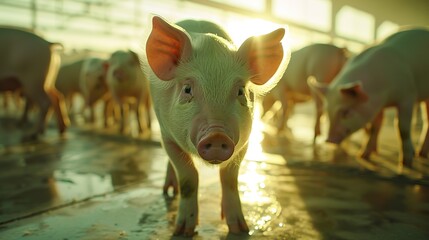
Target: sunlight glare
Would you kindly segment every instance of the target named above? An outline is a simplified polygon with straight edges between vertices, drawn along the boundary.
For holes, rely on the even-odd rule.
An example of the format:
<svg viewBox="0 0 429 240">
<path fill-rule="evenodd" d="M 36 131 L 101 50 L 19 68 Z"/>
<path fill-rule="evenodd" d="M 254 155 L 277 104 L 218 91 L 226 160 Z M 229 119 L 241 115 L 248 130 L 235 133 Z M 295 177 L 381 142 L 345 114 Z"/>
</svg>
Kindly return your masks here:
<svg viewBox="0 0 429 240">
<path fill-rule="evenodd" d="M 279 24 L 269 21 L 261 19 L 255 18 L 243 18 L 237 17 L 227 23 L 226 30 L 230 35 L 233 40 L 238 46 L 242 44 L 246 39 L 250 37 L 269 33 L 269 32 L 281 27 L 286 29 L 286 40 L 288 35 L 288 26 Z"/>
</svg>

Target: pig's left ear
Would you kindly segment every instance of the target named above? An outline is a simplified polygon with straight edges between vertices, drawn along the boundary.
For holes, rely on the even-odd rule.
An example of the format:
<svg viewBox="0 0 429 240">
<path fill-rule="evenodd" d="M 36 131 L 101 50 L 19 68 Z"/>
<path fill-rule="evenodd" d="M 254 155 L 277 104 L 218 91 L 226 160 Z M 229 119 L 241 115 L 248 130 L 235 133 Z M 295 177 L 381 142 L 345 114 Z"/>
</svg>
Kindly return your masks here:
<svg viewBox="0 0 429 240">
<path fill-rule="evenodd" d="M 285 30 L 281 28 L 268 34 L 255 37 L 250 37 L 242 44 L 238 50 L 238 55 L 247 62 L 250 69 L 252 75 L 251 80 L 254 84 L 258 85 L 262 85 L 272 78 L 279 69 L 281 65 L 282 61 L 284 57 L 284 51 L 281 42 L 285 34 Z"/>
<path fill-rule="evenodd" d="M 174 25 L 170 24 L 161 18 L 156 16 L 154 16 L 152 20 L 152 30 L 146 44 L 146 53 L 148 61 L 150 67 L 159 79 L 166 81 L 173 79 L 176 73 L 176 69 L 180 61 L 185 61 L 190 57 L 192 49 L 189 35 L 182 29 Z"/>
<path fill-rule="evenodd" d="M 360 82 L 356 82 L 354 83 L 346 84 L 340 88 L 340 91 L 343 96 L 361 101 L 366 101 L 368 100 L 368 96 L 363 90 Z"/>
</svg>

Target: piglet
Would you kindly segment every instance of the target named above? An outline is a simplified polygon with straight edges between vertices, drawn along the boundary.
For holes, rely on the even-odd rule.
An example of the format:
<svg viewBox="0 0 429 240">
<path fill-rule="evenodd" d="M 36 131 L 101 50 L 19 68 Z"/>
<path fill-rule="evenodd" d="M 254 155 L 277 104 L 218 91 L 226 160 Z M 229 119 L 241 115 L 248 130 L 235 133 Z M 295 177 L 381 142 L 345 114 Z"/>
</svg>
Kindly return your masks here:
<svg viewBox="0 0 429 240">
<path fill-rule="evenodd" d="M 60 57 L 59 53 L 62 48 L 60 44 L 49 42 L 33 33 L 22 29 L 8 28 L 0 28 L 0 91 L 12 91 L 20 89 L 27 100 L 26 105 L 26 110 L 32 102 L 39 108 L 39 113 L 35 129 L 24 136 L 25 139 L 34 139 L 45 130 L 45 124 L 47 117 L 48 110 L 52 106 L 57 117 L 59 132 L 64 133 L 69 122 L 63 100 L 55 87 L 56 77 L 58 73 L 60 65 Z"/>
<path fill-rule="evenodd" d="M 310 80 L 311 85 L 326 97 L 326 106 L 330 123 L 327 142 L 338 144 L 354 132 L 364 127 L 367 123 L 371 123 L 370 136 L 365 149 L 362 154 L 362 158 L 369 158 L 370 154 L 377 150 L 377 140 L 383 117 L 383 109 L 391 106 L 396 107 L 398 115 L 398 125 L 402 146 L 402 159 L 401 163 L 411 167 L 414 156 L 414 150 L 411 138 L 411 124 L 414 103 L 424 101 L 428 110 L 429 101 L 429 31 L 425 29 L 409 29 L 394 34 L 379 44 L 369 48 L 350 60 L 330 85 L 322 85 Z M 419 155 L 424 157 L 428 157 L 429 147 L 429 133 L 427 129 Z"/>
<path fill-rule="evenodd" d="M 198 173 L 193 161 L 194 157 L 199 158 L 209 165 L 219 165 L 222 190 L 221 211 L 230 231 L 234 233 L 247 232 L 249 229 L 243 214 L 238 191 L 237 180 L 240 164 L 246 152 L 251 129 L 254 94 L 270 90 L 277 82 L 286 67 L 288 59 L 281 42 L 286 30 L 281 28 L 268 34 L 249 38 L 237 49 L 221 27 L 209 22 L 188 20 L 172 24 L 155 15 L 152 19 L 152 29 L 146 43 L 146 54 L 150 75 L 150 83 L 155 112 L 159 121 L 163 145 L 174 169 L 168 168 L 164 190 L 165 192 L 171 187 L 176 190 L 179 185 L 180 200 L 174 235 L 192 236 L 198 221 Z M 177 174 L 178 186 L 176 180 L 175 173 Z"/>
</svg>

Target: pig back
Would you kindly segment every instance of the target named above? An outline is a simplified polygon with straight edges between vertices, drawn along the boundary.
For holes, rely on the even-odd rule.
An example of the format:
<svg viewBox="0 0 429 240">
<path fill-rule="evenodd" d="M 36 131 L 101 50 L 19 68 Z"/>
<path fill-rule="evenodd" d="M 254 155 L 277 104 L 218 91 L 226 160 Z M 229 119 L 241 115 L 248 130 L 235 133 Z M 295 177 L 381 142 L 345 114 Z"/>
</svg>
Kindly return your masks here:
<svg viewBox="0 0 429 240">
<path fill-rule="evenodd" d="M 311 94 L 307 82 L 308 77 L 313 76 L 319 81 L 317 82 L 330 83 L 339 72 L 347 60 L 346 51 L 343 49 L 331 44 L 326 44 L 316 43 L 302 48 L 293 52 L 292 52 L 289 64 L 277 88 L 281 88 L 289 92 L 289 95 L 297 95 L 297 101 L 301 95 L 305 99 Z"/>
<path fill-rule="evenodd" d="M 51 47 L 53 44 L 31 32 L 20 29 L 5 27 L 0 27 L 0 81 L 7 79 L 14 79 L 19 81 L 25 91 L 35 90 L 32 88 L 43 89 L 44 84 L 49 70 L 51 58 Z"/>
<path fill-rule="evenodd" d="M 211 33 L 223 38 L 228 41 L 232 43 L 233 42 L 229 35 L 222 28 L 216 24 L 208 21 L 200 20 L 183 20 L 176 23 L 176 24 L 184 29 L 188 32 L 199 33 Z"/>
<path fill-rule="evenodd" d="M 429 29 L 411 29 L 402 31 L 392 35 L 385 40 L 382 44 L 395 50 L 400 56 L 403 60 L 405 65 L 407 63 L 412 70 L 414 79 L 419 90 L 420 89 L 429 89 Z M 424 96 L 429 97 L 429 93 L 421 93 L 421 95 L 426 95 Z"/>
</svg>

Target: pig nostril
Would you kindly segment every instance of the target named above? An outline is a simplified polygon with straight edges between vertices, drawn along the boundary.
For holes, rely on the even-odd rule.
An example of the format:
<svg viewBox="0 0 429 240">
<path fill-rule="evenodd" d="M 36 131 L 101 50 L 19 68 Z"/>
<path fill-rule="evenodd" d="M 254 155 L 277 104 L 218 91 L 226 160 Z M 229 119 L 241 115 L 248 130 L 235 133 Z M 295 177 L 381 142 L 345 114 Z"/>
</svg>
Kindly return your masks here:
<svg viewBox="0 0 429 240">
<path fill-rule="evenodd" d="M 206 150 L 210 149 L 212 146 L 212 144 L 208 143 L 210 144 L 206 144 L 205 147 Z"/>
<path fill-rule="evenodd" d="M 223 149 L 228 149 L 229 148 L 227 144 L 222 144 L 221 147 Z"/>
</svg>

